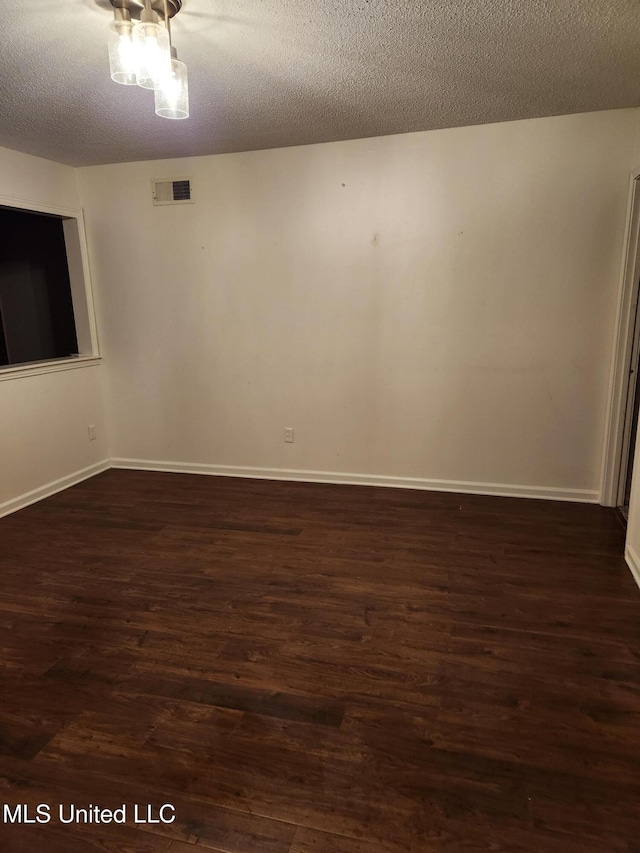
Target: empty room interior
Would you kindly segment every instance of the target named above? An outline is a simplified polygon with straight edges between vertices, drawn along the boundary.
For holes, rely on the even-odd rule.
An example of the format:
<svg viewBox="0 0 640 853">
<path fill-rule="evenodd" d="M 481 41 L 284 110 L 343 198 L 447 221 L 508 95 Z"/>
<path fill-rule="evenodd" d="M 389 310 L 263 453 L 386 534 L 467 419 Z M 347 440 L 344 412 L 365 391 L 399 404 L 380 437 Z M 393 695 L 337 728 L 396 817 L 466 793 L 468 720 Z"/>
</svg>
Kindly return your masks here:
<svg viewBox="0 0 640 853">
<path fill-rule="evenodd" d="M 634 469 L 638 409 L 640 234 L 640 6 L 631 0 L 510 3 L 385 0 L 0 0 L 0 851 L 11 853 L 463 853 L 634 853 L 640 836 L 640 471 Z"/>
</svg>

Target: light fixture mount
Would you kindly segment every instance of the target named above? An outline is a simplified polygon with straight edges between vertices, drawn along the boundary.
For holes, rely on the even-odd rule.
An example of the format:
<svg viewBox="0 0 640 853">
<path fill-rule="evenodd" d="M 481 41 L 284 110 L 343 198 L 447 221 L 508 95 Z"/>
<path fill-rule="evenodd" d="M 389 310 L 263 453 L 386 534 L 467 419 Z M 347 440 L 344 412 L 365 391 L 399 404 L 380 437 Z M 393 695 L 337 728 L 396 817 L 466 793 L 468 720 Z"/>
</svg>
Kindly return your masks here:
<svg viewBox="0 0 640 853">
<path fill-rule="evenodd" d="M 116 9 L 123 9 L 129 12 L 132 20 L 140 20 L 140 14 L 144 8 L 144 4 L 143 0 L 110 0 L 112 6 Z M 183 0 L 166 0 L 166 5 L 168 12 L 169 18 L 173 18 L 181 9 L 183 4 Z M 165 12 L 165 0 L 152 0 L 151 5 L 152 8 L 163 20 Z"/>
</svg>

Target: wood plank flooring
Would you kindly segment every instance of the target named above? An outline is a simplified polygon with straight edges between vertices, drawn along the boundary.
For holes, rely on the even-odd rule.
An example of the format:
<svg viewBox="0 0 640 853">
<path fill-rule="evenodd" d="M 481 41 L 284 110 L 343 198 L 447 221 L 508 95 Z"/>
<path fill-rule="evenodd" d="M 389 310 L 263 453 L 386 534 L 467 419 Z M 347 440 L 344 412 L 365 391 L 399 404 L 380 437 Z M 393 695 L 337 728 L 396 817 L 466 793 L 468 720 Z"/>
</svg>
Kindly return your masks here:
<svg viewBox="0 0 640 853">
<path fill-rule="evenodd" d="M 0 850 L 12 853 L 197 853 L 463 853 L 473 851 L 608 853 L 640 851 L 640 593 L 622 559 L 623 531 L 613 511 L 596 506 L 347 486 L 315 485 L 113 470 L 0 521 L 0 804 L 51 805 L 53 818 L 47 825 L 0 824 Z M 58 805 L 128 809 L 126 824 L 60 824 Z M 159 806 L 173 804 L 177 820 L 169 824 L 134 824 L 133 804 Z"/>
</svg>

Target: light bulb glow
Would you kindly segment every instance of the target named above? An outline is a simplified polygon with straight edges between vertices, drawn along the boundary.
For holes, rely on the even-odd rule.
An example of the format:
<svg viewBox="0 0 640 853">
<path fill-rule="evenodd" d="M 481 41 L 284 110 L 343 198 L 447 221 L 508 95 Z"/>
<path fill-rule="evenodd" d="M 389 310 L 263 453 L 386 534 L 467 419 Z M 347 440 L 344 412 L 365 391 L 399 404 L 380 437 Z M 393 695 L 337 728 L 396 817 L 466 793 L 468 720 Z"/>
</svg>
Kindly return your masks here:
<svg viewBox="0 0 640 853">
<path fill-rule="evenodd" d="M 138 63 L 137 72 L 137 82 L 139 86 L 149 89 L 157 89 L 161 84 L 163 79 L 170 73 L 171 61 L 169 38 L 167 30 L 162 25 L 144 22 L 136 25 L 133 31 Z"/>
<path fill-rule="evenodd" d="M 124 85 L 137 85 L 137 66 L 136 51 L 132 35 L 132 26 L 130 21 L 113 21 L 110 26 L 110 30 L 108 42 L 111 80 Z"/>
<path fill-rule="evenodd" d="M 189 117 L 189 103 L 187 69 L 185 64 L 176 58 L 173 58 L 171 64 L 171 72 L 163 78 L 160 86 L 155 92 L 155 108 L 156 114 L 162 117 L 172 119 L 185 119 Z"/>
</svg>

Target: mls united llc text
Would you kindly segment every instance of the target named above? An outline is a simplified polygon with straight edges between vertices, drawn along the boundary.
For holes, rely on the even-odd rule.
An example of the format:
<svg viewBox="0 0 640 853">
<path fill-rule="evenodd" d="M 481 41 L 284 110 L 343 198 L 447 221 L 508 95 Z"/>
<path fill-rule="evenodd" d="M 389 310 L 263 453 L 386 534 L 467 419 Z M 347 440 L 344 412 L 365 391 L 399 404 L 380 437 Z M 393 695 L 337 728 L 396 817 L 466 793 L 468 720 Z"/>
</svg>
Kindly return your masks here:
<svg viewBox="0 0 640 853">
<path fill-rule="evenodd" d="M 170 804 L 155 806 L 151 804 L 124 804 L 114 809 L 109 809 L 93 804 L 81 807 L 71 804 L 58 804 L 54 806 L 42 803 L 35 806 L 24 804 L 11 805 L 4 803 L 2 810 L 2 823 L 7 824 L 47 824 L 53 821 L 63 824 L 108 824 L 112 823 L 123 824 L 130 822 L 134 824 L 170 824 L 176 820 L 176 811 L 174 806 Z"/>
</svg>

